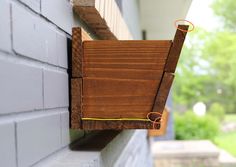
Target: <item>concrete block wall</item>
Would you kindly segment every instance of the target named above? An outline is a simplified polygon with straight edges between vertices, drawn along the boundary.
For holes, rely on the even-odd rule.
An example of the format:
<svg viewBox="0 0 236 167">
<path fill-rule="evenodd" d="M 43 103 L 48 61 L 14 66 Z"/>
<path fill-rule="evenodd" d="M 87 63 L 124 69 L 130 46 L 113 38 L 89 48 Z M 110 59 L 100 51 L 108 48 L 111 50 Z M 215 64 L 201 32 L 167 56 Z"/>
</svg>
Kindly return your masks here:
<svg viewBox="0 0 236 167">
<path fill-rule="evenodd" d="M 0 3 L 0 166 L 7 167 L 26 167 L 36 164 L 46 157 L 55 153 L 68 145 L 70 141 L 69 136 L 69 113 L 68 108 L 69 104 L 68 89 L 67 40 L 71 38 L 71 31 L 72 27 L 80 24 L 73 14 L 72 6 L 68 0 L 1 0 Z"/>
<path fill-rule="evenodd" d="M 153 165 L 151 157 L 152 157 L 149 143 L 146 130 L 125 130 L 122 132 L 110 143 L 101 151 L 101 163 L 102 161 L 104 167 L 108 167 L 112 166 L 117 167 L 152 167 Z"/>
<path fill-rule="evenodd" d="M 111 141 L 104 147 L 106 148 L 96 149 L 82 150 L 78 150 L 78 146 L 74 145 L 74 148 L 76 151 L 65 149 L 65 151 L 56 153 L 55 155 L 51 156 L 37 164 L 35 167 L 73 167 L 132 167 L 152 167 L 153 163 L 150 148 L 148 141 L 147 134 L 147 130 L 125 130 L 120 133 Z M 98 137 L 98 143 L 102 143 L 102 139 Z M 96 138 L 92 138 L 92 142 L 95 142 Z M 105 142 L 108 140 L 103 138 Z"/>
<path fill-rule="evenodd" d="M 69 0 L 1 0 L 0 3 L 0 166 L 7 167 L 25 167 L 37 165 L 55 154 L 64 150 L 70 142 L 69 131 L 69 113 L 68 109 L 69 105 L 68 88 L 68 67 L 67 42 L 71 37 L 71 31 L 73 26 L 83 26 L 86 30 L 86 27 L 73 12 L 71 4 Z M 140 143 L 147 144 L 147 139 L 140 136 Z M 124 134 L 128 136 L 136 135 L 130 132 Z M 130 144 L 130 148 L 134 146 L 135 140 Z M 126 158 L 126 155 L 118 161 L 124 164 L 121 160 Z M 124 140 L 117 140 L 118 145 Z M 145 145 L 142 150 L 148 150 Z M 133 155 L 131 159 L 136 157 Z M 143 132 L 143 135 L 147 133 Z"/>
</svg>

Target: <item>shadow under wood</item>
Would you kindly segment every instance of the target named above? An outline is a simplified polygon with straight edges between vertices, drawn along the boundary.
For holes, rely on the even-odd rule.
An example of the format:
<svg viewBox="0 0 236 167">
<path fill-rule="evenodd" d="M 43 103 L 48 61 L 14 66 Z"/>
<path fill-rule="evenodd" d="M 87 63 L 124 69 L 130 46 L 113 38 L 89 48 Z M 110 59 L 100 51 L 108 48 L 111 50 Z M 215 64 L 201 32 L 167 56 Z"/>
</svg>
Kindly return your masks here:
<svg viewBox="0 0 236 167">
<path fill-rule="evenodd" d="M 76 142 L 71 144 L 70 147 L 71 150 L 76 151 L 99 151 L 101 150 L 117 136 L 121 131 L 113 130 L 104 130 L 102 131 L 96 131 L 88 134 L 84 137 L 80 139 Z"/>
</svg>

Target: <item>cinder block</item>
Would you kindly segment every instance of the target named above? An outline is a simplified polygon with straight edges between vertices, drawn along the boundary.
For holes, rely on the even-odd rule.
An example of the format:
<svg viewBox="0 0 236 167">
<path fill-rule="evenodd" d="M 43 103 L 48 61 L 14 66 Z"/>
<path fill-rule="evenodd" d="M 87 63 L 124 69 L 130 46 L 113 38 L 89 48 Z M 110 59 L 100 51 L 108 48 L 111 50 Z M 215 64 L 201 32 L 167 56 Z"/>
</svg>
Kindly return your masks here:
<svg viewBox="0 0 236 167">
<path fill-rule="evenodd" d="M 57 48 L 56 41 L 57 37 L 56 33 L 56 29 L 44 20 L 33 13 L 27 11 L 20 7 L 15 4 L 12 7 L 13 30 L 13 48 L 17 53 L 30 58 L 50 63 L 51 64 L 57 65 L 58 63 Z M 28 20 L 26 21 L 21 21 L 23 20 Z"/>
<path fill-rule="evenodd" d="M 42 33 L 43 25 L 42 21 L 38 18 L 34 16 L 33 15 L 33 14 L 14 4 L 13 6 L 12 4 L 12 12 L 13 32 L 13 47 L 16 52 L 25 56 L 33 58 L 38 60 L 45 61 L 46 49 L 46 45 L 44 40 L 43 39 L 44 34 Z M 21 21 L 23 20 L 28 20 L 26 21 Z"/>
<path fill-rule="evenodd" d="M 68 68 L 68 62 L 67 47 L 67 39 L 65 35 L 61 33 L 58 32 L 56 38 L 57 36 L 56 40 L 57 48 L 58 64 L 60 66 L 66 68 Z"/>
<path fill-rule="evenodd" d="M 71 34 L 73 22 L 73 13 L 72 6 L 68 0 L 41 0 L 42 15 L 43 15 L 54 23 L 62 29 L 68 33 Z"/>
<path fill-rule="evenodd" d="M 60 148 L 61 148 L 61 138 L 60 117 L 60 113 L 49 113 L 51 114 L 46 113 L 48 114 L 38 116 L 34 115 L 34 116 L 23 119 L 17 120 L 16 123 L 17 135 L 18 165 L 19 167 L 23 167 L 30 166 L 38 161 L 52 153 Z"/>
<path fill-rule="evenodd" d="M 0 3 L 0 50 L 9 51 L 11 50 L 11 46 L 10 29 L 10 4 L 5 0 L 1 0 Z"/>
<path fill-rule="evenodd" d="M 15 167 L 16 165 L 16 157 L 15 140 L 15 134 L 14 123 L 12 122 L 6 122 L 4 123 L 1 119 L 0 128 L 0 166 L 5 167 Z"/>
<path fill-rule="evenodd" d="M 36 109 L 41 109 L 43 108 L 42 79 L 42 69 L 36 68 L 29 66 L 12 63 L 2 60 L 0 60 L 0 76 L 1 80 L 0 85 L 0 104 L 1 108 L 0 110 L 0 114 L 10 113 L 15 112 L 28 111 Z"/>
<path fill-rule="evenodd" d="M 46 53 L 45 57 L 46 55 L 46 62 L 47 62 L 51 64 L 58 65 L 58 57 L 57 52 L 58 54 L 57 48 L 58 50 L 57 45 L 57 34 L 55 30 L 53 32 L 53 30 L 50 26 L 50 28 L 46 26 L 44 29 L 44 32 L 43 32 L 45 40 Z"/>
<path fill-rule="evenodd" d="M 63 111 L 61 114 L 61 143 L 62 147 L 63 147 L 69 144 L 70 143 L 69 128 L 69 112 L 67 111 Z"/>
<path fill-rule="evenodd" d="M 68 80 L 68 76 L 66 73 L 50 71 L 48 70 L 44 70 L 44 107 L 47 108 L 66 107 L 70 106 L 69 105 L 69 99 Z"/>
<path fill-rule="evenodd" d="M 32 9 L 37 12 L 40 12 L 40 0 L 19 0 L 21 1 L 31 8 Z"/>
<path fill-rule="evenodd" d="M 117 151 L 116 154 L 118 154 L 117 159 L 113 166 L 115 167 L 124 166 L 130 166 L 141 167 L 145 166 L 147 167 L 151 167 L 152 165 L 151 155 L 148 154 L 149 150 L 147 136 L 147 131 L 145 130 L 136 130 L 135 132 L 122 150 L 118 153 Z"/>
</svg>

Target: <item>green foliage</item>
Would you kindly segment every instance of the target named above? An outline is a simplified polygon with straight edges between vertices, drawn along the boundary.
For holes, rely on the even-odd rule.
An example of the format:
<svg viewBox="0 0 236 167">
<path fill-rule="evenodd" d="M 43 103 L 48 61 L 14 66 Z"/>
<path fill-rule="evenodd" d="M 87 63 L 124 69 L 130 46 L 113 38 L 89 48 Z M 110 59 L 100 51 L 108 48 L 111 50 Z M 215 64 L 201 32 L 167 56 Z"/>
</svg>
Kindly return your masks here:
<svg viewBox="0 0 236 167">
<path fill-rule="evenodd" d="M 209 114 L 215 117 L 220 121 L 222 121 L 224 119 L 225 113 L 224 107 L 220 104 L 218 103 L 215 103 L 211 104 L 211 105 L 209 109 L 208 114 Z"/>
<path fill-rule="evenodd" d="M 215 0 L 212 5 L 212 8 L 215 14 L 221 18 L 222 22 L 224 22 L 226 28 L 228 28 L 234 31 L 236 30 L 235 28 L 236 22 L 236 4 L 235 0 Z"/>
<path fill-rule="evenodd" d="M 225 32 L 219 32 L 211 36 L 211 40 L 205 43 L 205 47 L 202 51 L 202 58 L 203 58 L 209 62 L 209 68 L 213 70 L 213 72 L 210 77 L 211 77 L 214 82 L 215 82 L 213 86 L 217 89 L 221 89 L 221 93 L 215 95 L 214 100 L 222 104 L 226 111 L 231 113 L 236 111 L 236 77 L 235 73 L 236 69 L 235 63 L 236 65 L 236 55 L 235 57 L 236 49 L 236 35 L 235 33 Z"/>
<path fill-rule="evenodd" d="M 210 82 L 207 69 L 204 66 L 205 61 L 201 58 L 202 54 L 201 55 L 202 46 L 205 46 L 201 44 L 203 40 L 201 40 L 198 38 L 202 38 L 204 39 L 205 36 L 208 36 L 206 32 L 200 29 L 197 29 L 197 30 L 190 34 L 189 35 L 186 40 L 186 44 L 183 49 L 181 55 L 179 63 L 177 67 L 176 80 L 175 78 L 174 87 L 174 93 L 173 91 L 174 102 L 177 104 L 186 105 L 190 107 L 197 101 L 202 101 L 204 102 L 208 99 L 202 99 L 206 96 L 203 96 L 208 93 L 205 89 L 205 83 Z M 201 64 L 198 62 L 200 61 L 204 62 Z M 201 69 L 201 72 L 199 72 L 199 69 Z"/>
<path fill-rule="evenodd" d="M 212 139 L 218 134 L 219 128 L 218 120 L 216 118 L 209 115 L 200 117 L 196 115 L 192 112 L 186 112 L 185 114 L 181 115 L 175 115 L 175 128 L 176 138 L 177 140 L 202 139 Z"/>
<path fill-rule="evenodd" d="M 215 100 L 215 97 L 217 97 L 216 91 L 215 80 L 212 74 L 214 70 L 210 68 L 210 64 L 207 59 L 204 58 L 202 53 L 208 40 L 211 40 L 211 35 L 207 32 L 201 29 L 197 29 L 193 33 L 189 34 L 188 39 L 187 37 L 186 44 L 182 51 L 179 63 L 177 67 L 177 71 L 175 81 L 173 87 L 173 91 L 174 105 L 182 105 L 187 107 L 188 109 L 192 107 L 196 102 L 201 101 L 207 104 L 214 102 L 209 99 Z"/>
<path fill-rule="evenodd" d="M 187 107 L 187 109 L 191 108 L 196 102 L 200 101 L 204 102 L 208 106 L 213 103 L 216 102 L 220 103 L 227 113 L 232 113 L 236 112 L 236 77 L 235 73 L 236 69 L 236 55 L 235 57 L 236 49 L 236 33 L 228 32 L 224 32 L 208 33 L 203 30 L 199 30 L 199 31 L 189 36 L 189 40 L 191 43 L 186 45 L 183 49 L 180 60 L 177 70 L 176 78 L 174 84 L 173 94 L 175 106 L 178 105 L 182 105 Z"/>
</svg>

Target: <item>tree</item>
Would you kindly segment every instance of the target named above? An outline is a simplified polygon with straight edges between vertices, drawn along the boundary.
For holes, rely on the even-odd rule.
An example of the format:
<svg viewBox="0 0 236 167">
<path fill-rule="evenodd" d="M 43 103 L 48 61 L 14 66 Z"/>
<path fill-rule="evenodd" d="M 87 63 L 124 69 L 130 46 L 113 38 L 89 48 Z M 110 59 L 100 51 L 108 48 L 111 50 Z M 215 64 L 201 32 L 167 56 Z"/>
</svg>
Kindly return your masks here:
<svg viewBox="0 0 236 167">
<path fill-rule="evenodd" d="M 215 82 L 217 83 L 217 88 L 221 91 L 217 93 L 220 95 L 218 101 L 222 103 L 227 112 L 235 112 L 236 110 L 236 73 L 236 42 L 235 44 L 236 38 L 236 33 L 228 32 L 218 32 L 212 36 L 210 41 L 206 42 L 205 45 L 204 49 L 202 51 L 203 56 L 209 63 L 210 61 L 210 69 L 214 69 L 214 73 L 210 74 L 214 77 Z"/>
<path fill-rule="evenodd" d="M 235 32 L 236 30 L 236 4 L 235 0 L 215 0 L 212 5 L 213 12 L 221 19 L 223 24 L 224 24 L 226 28 Z"/>
</svg>

